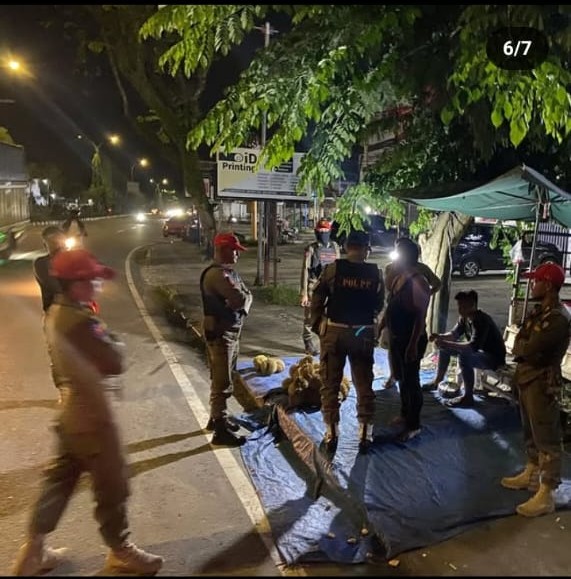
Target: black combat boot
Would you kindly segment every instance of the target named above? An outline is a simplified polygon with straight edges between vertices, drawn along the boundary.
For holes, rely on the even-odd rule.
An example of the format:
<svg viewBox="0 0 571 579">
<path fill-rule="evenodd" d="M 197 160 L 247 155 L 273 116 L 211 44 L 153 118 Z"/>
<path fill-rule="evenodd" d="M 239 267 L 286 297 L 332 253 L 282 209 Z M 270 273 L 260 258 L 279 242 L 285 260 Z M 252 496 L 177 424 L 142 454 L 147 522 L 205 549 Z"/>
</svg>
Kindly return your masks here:
<svg viewBox="0 0 571 579">
<path fill-rule="evenodd" d="M 232 417 L 226 416 L 223 420 L 225 421 L 226 429 L 232 432 L 237 432 L 241 427 L 235 422 Z M 215 428 L 215 418 L 210 417 L 208 422 L 205 428 L 206 431 L 213 431 Z"/>
<path fill-rule="evenodd" d="M 214 433 L 212 439 L 212 444 L 216 445 L 232 447 L 238 447 L 244 444 L 246 440 L 243 436 L 237 436 L 227 428 L 227 421 L 223 418 L 214 420 Z"/>
</svg>

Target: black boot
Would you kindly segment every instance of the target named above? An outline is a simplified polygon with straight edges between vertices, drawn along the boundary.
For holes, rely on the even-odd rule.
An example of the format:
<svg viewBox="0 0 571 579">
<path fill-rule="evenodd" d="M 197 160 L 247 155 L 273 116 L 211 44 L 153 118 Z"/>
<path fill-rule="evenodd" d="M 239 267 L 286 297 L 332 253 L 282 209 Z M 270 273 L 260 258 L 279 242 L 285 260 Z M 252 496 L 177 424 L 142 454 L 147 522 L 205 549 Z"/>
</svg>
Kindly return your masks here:
<svg viewBox="0 0 571 579">
<path fill-rule="evenodd" d="M 232 432 L 237 432 L 241 427 L 236 423 L 228 416 L 223 419 L 225 421 L 226 429 Z M 211 416 L 205 428 L 206 431 L 213 431 L 215 428 L 215 420 Z"/>
<path fill-rule="evenodd" d="M 227 424 L 225 419 L 218 419 L 214 421 L 214 433 L 212 439 L 212 444 L 216 445 L 232 447 L 238 447 L 244 444 L 246 440 L 243 436 L 237 436 L 227 428 Z"/>
</svg>

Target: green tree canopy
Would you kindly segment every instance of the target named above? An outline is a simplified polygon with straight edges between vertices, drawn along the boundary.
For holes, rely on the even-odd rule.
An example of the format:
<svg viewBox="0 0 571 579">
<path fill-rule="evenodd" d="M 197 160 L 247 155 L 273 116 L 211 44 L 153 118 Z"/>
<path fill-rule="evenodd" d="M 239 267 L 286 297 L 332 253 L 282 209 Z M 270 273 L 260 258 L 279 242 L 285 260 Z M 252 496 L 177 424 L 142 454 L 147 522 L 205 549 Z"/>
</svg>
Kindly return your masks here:
<svg viewBox="0 0 571 579">
<path fill-rule="evenodd" d="M 245 35 L 277 11 L 290 16 L 289 29 L 277 35 L 267 49 L 259 52 L 239 81 L 189 134 L 189 144 L 193 147 L 204 141 L 217 150 L 241 146 L 266 114 L 270 135 L 262 158 L 272 166 L 288 159 L 307 136 L 310 143 L 301 171 L 300 189 L 309 184 L 320 192 L 333 180 L 342 176 L 341 164 L 365 135 L 379 112 L 404 101 L 438 113 L 446 125 L 459 118 L 470 131 L 472 142 L 467 151 L 483 161 L 490 160 L 498 149 L 522 146 L 527 136 L 534 148 L 544 148 L 550 139 L 562 143 L 571 128 L 569 117 L 571 103 L 566 89 L 571 80 L 567 70 L 569 38 L 552 23 L 568 16 L 567 6 L 404 6 L 400 5 L 280 6 L 167 6 L 155 14 L 143 28 L 143 34 L 168 37 L 172 45 L 162 56 L 161 63 L 174 73 L 182 68 L 188 75 L 244 39 Z M 532 71 L 505 71 L 492 64 L 486 56 L 486 39 L 499 26 L 533 26 L 549 35 L 550 50 L 547 60 Z"/>
</svg>

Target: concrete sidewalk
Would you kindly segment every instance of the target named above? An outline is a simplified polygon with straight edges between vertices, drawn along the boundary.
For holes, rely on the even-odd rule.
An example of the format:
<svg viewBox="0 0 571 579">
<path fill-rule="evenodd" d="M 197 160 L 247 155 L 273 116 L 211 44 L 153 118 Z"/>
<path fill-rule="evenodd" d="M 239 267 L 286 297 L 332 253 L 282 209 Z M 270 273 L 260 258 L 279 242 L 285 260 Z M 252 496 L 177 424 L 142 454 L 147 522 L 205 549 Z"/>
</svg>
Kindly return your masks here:
<svg viewBox="0 0 571 579">
<path fill-rule="evenodd" d="M 242 253 L 236 268 L 254 294 L 254 301 L 249 315 L 246 321 L 241 342 L 241 357 L 251 358 L 260 353 L 266 353 L 278 356 L 296 356 L 305 354 L 301 336 L 303 320 L 303 309 L 299 306 L 281 306 L 265 303 L 258 295 L 258 288 L 254 287 L 256 275 L 256 247 Z M 200 249 L 194 244 L 174 240 L 151 245 L 143 258 L 138 260 L 142 278 L 146 286 L 154 287 L 165 286 L 179 294 L 190 313 L 193 322 L 199 322 L 202 318 L 202 307 L 199 286 L 200 273 L 210 263 L 204 260 Z M 278 253 L 279 260 L 277 282 L 290 287 L 298 293 L 299 287 L 304 247 L 314 239 L 312 234 L 307 236 L 298 243 L 279 246 Z M 370 259 L 383 268 L 388 259 L 387 254 L 376 249 Z M 269 274 L 273 281 L 273 263 Z"/>
</svg>

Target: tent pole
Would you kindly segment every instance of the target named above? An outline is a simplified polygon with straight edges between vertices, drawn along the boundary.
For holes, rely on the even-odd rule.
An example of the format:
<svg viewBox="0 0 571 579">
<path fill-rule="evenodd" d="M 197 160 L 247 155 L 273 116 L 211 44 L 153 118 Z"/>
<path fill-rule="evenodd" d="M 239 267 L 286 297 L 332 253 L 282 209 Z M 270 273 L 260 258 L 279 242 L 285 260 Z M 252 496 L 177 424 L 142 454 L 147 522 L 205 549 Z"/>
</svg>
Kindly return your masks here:
<svg viewBox="0 0 571 579">
<path fill-rule="evenodd" d="M 543 187 L 536 187 L 537 195 L 536 215 L 534 228 L 532 245 L 529 265 L 530 271 L 533 270 L 533 266 L 536 250 L 538 229 L 543 200 L 545 191 Z M 526 317 L 531 284 L 531 279 L 528 278 L 527 280 L 523 311 L 522 314 L 521 323 L 522 325 Z"/>
</svg>

